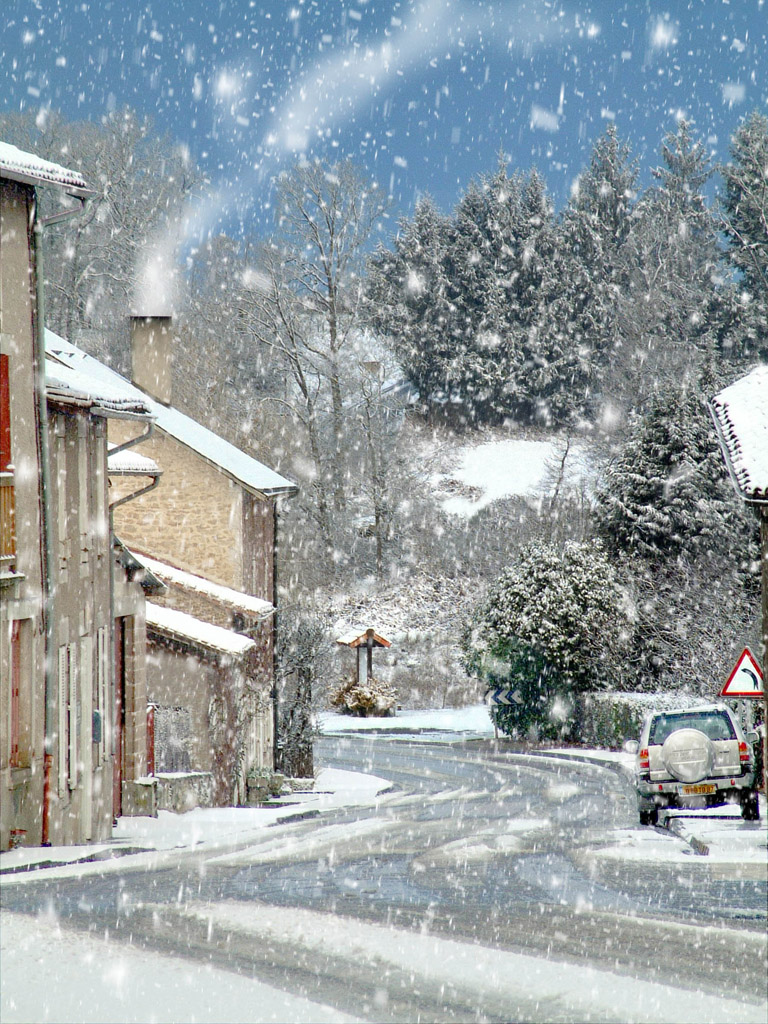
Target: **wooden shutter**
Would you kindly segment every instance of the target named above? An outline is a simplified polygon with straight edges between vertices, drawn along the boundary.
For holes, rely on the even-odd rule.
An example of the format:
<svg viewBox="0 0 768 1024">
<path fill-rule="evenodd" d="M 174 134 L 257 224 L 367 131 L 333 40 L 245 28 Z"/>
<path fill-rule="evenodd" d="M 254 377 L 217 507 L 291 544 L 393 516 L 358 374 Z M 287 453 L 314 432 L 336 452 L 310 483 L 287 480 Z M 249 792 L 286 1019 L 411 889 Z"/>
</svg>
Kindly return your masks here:
<svg viewBox="0 0 768 1024">
<path fill-rule="evenodd" d="M 69 667 L 68 647 L 63 645 L 58 648 L 58 792 L 60 797 L 64 795 L 67 780 L 68 736 Z"/>
<path fill-rule="evenodd" d="M 78 782 L 78 727 L 79 723 L 78 676 L 78 645 L 72 642 L 69 647 L 68 704 L 68 781 L 70 790 L 76 789 Z"/>
</svg>

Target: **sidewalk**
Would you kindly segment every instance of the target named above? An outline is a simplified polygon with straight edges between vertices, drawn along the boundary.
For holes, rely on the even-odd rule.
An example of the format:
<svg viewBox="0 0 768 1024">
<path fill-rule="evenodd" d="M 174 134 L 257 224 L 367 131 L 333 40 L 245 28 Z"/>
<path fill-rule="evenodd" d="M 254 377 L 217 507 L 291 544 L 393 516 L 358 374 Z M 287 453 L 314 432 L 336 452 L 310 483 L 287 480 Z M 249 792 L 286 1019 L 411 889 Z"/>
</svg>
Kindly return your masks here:
<svg viewBox="0 0 768 1024">
<path fill-rule="evenodd" d="M 83 875 L 96 870 L 100 872 L 159 866 L 164 860 L 177 859 L 180 854 L 215 851 L 228 852 L 251 842 L 267 828 L 288 821 L 317 816 L 335 808 L 373 805 L 379 795 L 391 788 L 390 782 L 372 775 L 324 768 L 318 775 L 313 791 L 278 798 L 261 807 L 198 808 L 184 814 L 160 811 L 157 817 L 121 817 L 110 840 L 92 845 L 49 847 L 27 847 L 0 853 L 0 874 L 3 886 L 28 880 L 43 869 L 48 877 L 62 877 Z"/>
</svg>

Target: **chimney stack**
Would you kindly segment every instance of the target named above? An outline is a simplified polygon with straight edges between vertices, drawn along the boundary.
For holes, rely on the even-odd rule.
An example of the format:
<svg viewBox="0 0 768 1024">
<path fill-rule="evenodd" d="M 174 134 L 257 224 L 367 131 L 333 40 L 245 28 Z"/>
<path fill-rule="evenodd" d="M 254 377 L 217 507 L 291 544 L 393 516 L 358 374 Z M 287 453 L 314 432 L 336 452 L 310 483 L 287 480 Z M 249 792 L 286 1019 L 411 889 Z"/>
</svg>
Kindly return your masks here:
<svg viewBox="0 0 768 1024">
<path fill-rule="evenodd" d="M 172 318 L 168 316 L 145 316 L 131 315 L 131 331 L 132 382 L 153 398 L 166 405 L 170 405 L 172 398 Z"/>
</svg>

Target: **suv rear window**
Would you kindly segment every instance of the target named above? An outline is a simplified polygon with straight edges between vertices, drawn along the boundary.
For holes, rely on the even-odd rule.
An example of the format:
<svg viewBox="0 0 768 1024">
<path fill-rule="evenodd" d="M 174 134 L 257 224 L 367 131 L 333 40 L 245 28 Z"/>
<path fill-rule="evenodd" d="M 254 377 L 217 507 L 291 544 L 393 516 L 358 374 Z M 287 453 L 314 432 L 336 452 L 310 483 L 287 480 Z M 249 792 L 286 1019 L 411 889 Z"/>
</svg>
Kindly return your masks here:
<svg viewBox="0 0 768 1024">
<path fill-rule="evenodd" d="M 701 712 L 659 714 L 652 722 L 649 738 L 649 745 L 662 745 L 671 733 L 681 728 L 691 728 L 699 730 L 711 740 L 731 740 L 736 738 L 734 727 L 728 715 L 722 712 L 713 711 Z"/>
</svg>

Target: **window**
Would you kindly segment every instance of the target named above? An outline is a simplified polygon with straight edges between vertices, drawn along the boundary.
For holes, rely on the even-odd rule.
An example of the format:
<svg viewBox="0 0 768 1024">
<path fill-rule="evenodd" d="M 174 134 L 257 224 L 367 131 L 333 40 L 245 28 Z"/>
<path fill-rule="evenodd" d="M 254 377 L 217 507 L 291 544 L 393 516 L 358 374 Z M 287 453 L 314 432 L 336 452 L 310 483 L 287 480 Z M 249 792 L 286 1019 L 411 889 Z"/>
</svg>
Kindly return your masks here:
<svg viewBox="0 0 768 1024">
<path fill-rule="evenodd" d="M 29 620 L 15 620 L 11 622 L 10 664 L 11 686 L 9 763 L 11 768 L 24 768 L 30 766 L 32 753 L 31 730 L 31 689 L 28 682 L 31 677 L 31 624 Z"/>
<path fill-rule="evenodd" d="M 653 721 L 649 743 L 655 745 L 662 745 L 671 733 L 679 729 L 687 728 L 696 729 L 702 732 L 711 740 L 729 740 L 735 738 L 735 732 L 730 719 L 726 714 L 719 712 L 692 713 L 660 715 Z"/>
</svg>

